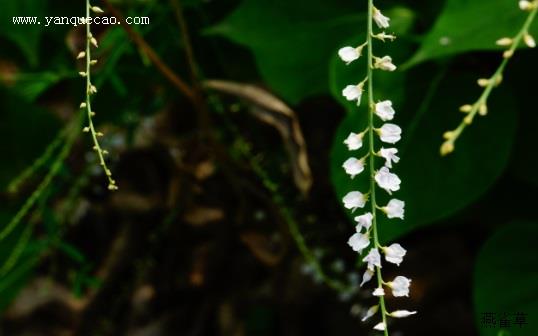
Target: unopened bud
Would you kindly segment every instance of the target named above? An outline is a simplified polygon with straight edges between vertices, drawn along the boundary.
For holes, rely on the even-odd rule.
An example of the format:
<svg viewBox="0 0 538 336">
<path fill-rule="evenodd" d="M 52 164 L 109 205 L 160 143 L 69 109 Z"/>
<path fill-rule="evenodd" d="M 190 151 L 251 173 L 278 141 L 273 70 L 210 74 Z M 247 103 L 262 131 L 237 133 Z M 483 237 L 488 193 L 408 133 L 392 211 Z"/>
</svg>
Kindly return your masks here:
<svg viewBox="0 0 538 336">
<path fill-rule="evenodd" d="M 526 33 L 525 33 L 523 38 L 526 45 L 530 48 L 534 48 L 536 47 L 536 43 L 534 39 L 530 34 Z"/>
<path fill-rule="evenodd" d="M 77 59 L 81 59 L 85 57 L 86 55 L 87 54 L 83 51 L 82 51 L 77 55 Z"/>
<path fill-rule="evenodd" d="M 468 113 L 472 110 L 473 106 L 469 104 L 465 104 L 465 105 L 460 106 L 459 110 L 464 113 Z"/>
<path fill-rule="evenodd" d="M 481 104 L 478 111 L 479 115 L 483 116 L 487 115 L 488 111 L 487 105 L 485 104 Z"/>
<path fill-rule="evenodd" d="M 513 39 L 508 37 L 504 37 L 496 41 L 496 44 L 500 46 L 508 46 L 512 45 L 513 41 Z"/>
<path fill-rule="evenodd" d="M 105 12 L 101 9 L 101 8 L 97 6 L 93 6 L 92 8 L 91 6 L 91 10 L 95 13 L 99 13 L 100 14 Z"/>
<path fill-rule="evenodd" d="M 448 141 L 443 143 L 440 149 L 440 154 L 443 156 L 445 156 L 453 152 L 454 150 L 454 145 L 452 142 Z"/>
</svg>

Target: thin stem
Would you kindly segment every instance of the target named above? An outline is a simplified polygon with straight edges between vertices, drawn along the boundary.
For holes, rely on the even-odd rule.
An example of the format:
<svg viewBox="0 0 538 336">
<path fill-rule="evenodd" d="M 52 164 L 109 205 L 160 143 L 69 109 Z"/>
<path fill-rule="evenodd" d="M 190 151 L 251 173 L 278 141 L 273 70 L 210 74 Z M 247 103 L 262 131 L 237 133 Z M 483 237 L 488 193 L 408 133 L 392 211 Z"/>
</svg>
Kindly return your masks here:
<svg viewBox="0 0 538 336">
<path fill-rule="evenodd" d="M 367 59 L 368 95 L 368 122 L 369 126 L 368 130 L 369 146 L 369 160 L 370 182 L 370 198 L 371 210 L 373 217 L 372 222 L 372 226 L 374 242 L 374 248 L 380 247 L 378 236 L 377 223 L 377 208 L 376 197 L 375 174 L 375 162 L 374 133 L 374 114 L 375 106 L 373 90 L 373 57 L 374 59 L 372 42 L 373 28 L 373 10 L 374 12 L 373 0 L 368 0 L 367 45 Z M 385 336 L 389 336 L 388 327 L 386 321 L 386 310 L 384 296 L 379 296 L 379 304 L 382 317 L 382 321 L 385 327 L 384 332 Z M 376 266 L 376 272 L 378 287 L 382 289 L 383 283 L 381 268 Z"/>
<path fill-rule="evenodd" d="M 89 20 L 87 20 L 90 16 L 90 0 L 86 0 L 86 48 L 85 52 L 86 60 L 86 73 L 85 71 L 86 84 L 85 107 L 87 112 L 88 126 L 94 146 L 93 148 L 97 154 L 99 159 L 99 163 L 102 167 L 108 180 L 108 190 L 117 190 L 116 183 L 112 177 L 111 171 L 107 166 L 104 156 L 106 152 L 103 151 L 97 138 L 101 133 L 96 132 L 93 120 L 93 114 L 91 106 L 91 95 L 95 92 L 91 80 L 91 67 L 92 63 L 91 54 L 91 43 L 92 37 Z"/>
<path fill-rule="evenodd" d="M 535 18 L 538 11 L 538 6 L 531 10 L 521 29 L 516 36 L 512 39 L 512 43 L 509 49 L 504 52 L 504 58 L 503 60 L 493 75 L 488 79 L 488 83 L 485 87 L 484 90 L 476 102 L 472 105 L 471 109 L 458 127 L 454 130 L 449 132 L 446 140 L 441 147 L 441 154 L 446 155 L 450 153 L 454 150 L 454 145 L 456 141 L 465 129 L 468 126 L 472 123 L 477 113 L 481 110 L 482 106 L 486 106 L 487 101 L 494 87 L 498 85 L 501 82 L 503 73 L 507 65 L 526 34 Z"/>
</svg>

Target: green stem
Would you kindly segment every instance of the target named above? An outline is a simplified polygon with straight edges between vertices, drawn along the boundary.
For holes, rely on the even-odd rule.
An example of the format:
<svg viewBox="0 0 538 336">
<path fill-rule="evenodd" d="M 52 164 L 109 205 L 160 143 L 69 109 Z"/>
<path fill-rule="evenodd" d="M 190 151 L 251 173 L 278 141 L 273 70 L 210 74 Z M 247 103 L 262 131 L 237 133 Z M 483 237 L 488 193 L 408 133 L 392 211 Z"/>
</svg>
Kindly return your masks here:
<svg viewBox="0 0 538 336">
<path fill-rule="evenodd" d="M 89 20 L 86 23 L 86 48 L 85 52 L 86 66 L 86 71 L 85 75 L 86 79 L 86 96 L 85 100 L 88 123 L 88 128 L 91 134 L 94 146 L 94 149 L 98 156 L 100 164 L 108 180 L 109 185 L 108 186 L 109 190 L 116 190 L 117 188 L 116 183 L 112 177 L 111 171 L 108 167 L 104 158 L 105 153 L 102 149 L 98 140 L 98 134 L 95 129 L 93 121 L 93 115 L 91 107 L 92 84 L 91 81 L 91 39 L 92 37 Z M 90 0 L 86 0 L 86 21 L 90 16 L 90 8 L 91 10 Z"/>
<path fill-rule="evenodd" d="M 530 27 L 535 18 L 538 11 L 538 6 L 537 8 L 532 9 L 518 34 L 514 37 L 510 48 L 506 52 L 510 56 L 505 56 L 503 60 L 495 72 L 489 80 L 488 84 L 476 102 L 473 104 L 471 109 L 468 114 L 456 129 L 452 133 L 450 137 L 446 140 L 445 144 L 449 144 L 452 148 L 455 142 L 467 126 L 471 124 L 474 118 L 479 111 L 481 106 L 486 103 L 494 87 L 498 85 L 502 78 L 503 73 L 508 63 L 519 46 L 525 34 L 527 34 Z M 445 153 L 441 151 L 443 155 L 450 153 L 450 151 Z"/>
<path fill-rule="evenodd" d="M 368 96 L 368 120 L 369 126 L 368 130 L 369 144 L 369 160 L 370 182 L 370 197 L 371 211 L 373 216 L 372 225 L 374 244 L 374 248 L 380 247 L 378 236 L 377 223 L 377 208 L 376 197 L 375 174 L 375 159 L 376 155 L 374 145 L 374 135 L 375 131 L 374 126 L 374 114 L 375 106 L 373 90 L 373 48 L 372 44 L 373 26 L 373 10 L 374 12 L 373 0 L 368 0 L 367 44 L 367 58 Z M 386 311 L 384 296 L 379 296 L 379 304 L 382 317 L 382 321 L 385 327 L 384 332 L 385 336 L 389 335 L 386 319 L 387 314 Z M 376 267 L 376 274 L 378 287 L 383 287 L 383 282 L 382 275 L 380 267 Z"/>
</svg>

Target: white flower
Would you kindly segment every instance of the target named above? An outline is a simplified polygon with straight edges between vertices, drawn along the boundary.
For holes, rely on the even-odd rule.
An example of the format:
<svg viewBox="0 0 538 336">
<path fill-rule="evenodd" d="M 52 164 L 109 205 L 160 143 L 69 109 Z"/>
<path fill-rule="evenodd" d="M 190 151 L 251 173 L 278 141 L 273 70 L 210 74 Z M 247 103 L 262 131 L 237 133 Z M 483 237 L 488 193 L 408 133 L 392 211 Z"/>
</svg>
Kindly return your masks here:
<svg viewBox="0 0 538 336">
<path fill-rule="evenodd" d="M 374 266 L 381 267 L 381 259 L 380 254 L 377 248 L 372 248 L 367 255 L 363 258 L 363 262 L 367 262 L 367 268 L 372 271 L 374 271 Z"/>
<path fill-rule="evenodd" d="M 375 104 L 375 112 L 378 116 L 378 117 L 384 121 L 392 120 L 394 116 L 395 112 L 395 111 L 392 106 L 392 102 L 390 100 L 386 100 Z"/>
<path fill-rule="evenodd" d="M 409 296 L 409 289 L 411 281 L 411 280 L 403 276 L 397 276 L 393 281 L 388 283 L 387 285 L 392 289 L 393 296 L 397 297 L 408 296 Z"/>
<path fill-rule="evenodd" d="M 396 70 L 397 67 L 392 63 L 392 58 L 389 56 L 385 56 L 381 58 L 375 57 L 374 68 L 383 70 L 388 71 L 392 71 Z"/>
<path fill-rule="evenodd" d="M 359 58 L 361 55 L 362 47 L 357 48 L 349 47 L 351 46 L 347 46 L 340 49 L 339 48 L 338 54 L 342 61 L 343 61 L 347 64 L 348 64 Z"/>
<path fill-rule="evenodd" d="M 388 28 L 390 19 L 382 14 L 381 11 L 374 7 L 373 12 L 373 18 L 375 22 L 379 28 Z"/>
<path fill-rule="evenodd" d="M 388 218 L 397 218 L 404 219 L 404 208 L 405 204 L 403 201 L 396 199 L 391 199 L 386 206 L 381 209 L 386 213 Z"/>
<path fill-rule="evenodd" d="M 381 322 L 379 323 L 372 328 L 379 331 L 384 331 L 385 329 L 385 323 L 383 322 Z"/>
<path fill-rule="evenodd" d="M 372 294 L 374 296 L 381 297 L 379 296 L 384 296 L 385 294 L 384 289 L 381 287 L 379 287 L 375 289 Z"/>
<path fill-rule="evenodd" d="M 366 202 L 366 198 L 361 192 L 357 191 L 352 191 L 345 195 L 343 199 L 344 204 L 345 208 L 350 209 L 354 211 L 358 208 L 363 208 Z"/>
<path fill-rule="evenodd" d="M 353 219 L 358 223 L 356 227 L 356 231 L 359 232 L 364 228 L 367 230 L 371 227 L 372 223 L 373 217 L 372 213 L 368 212 L 368 213 L 358 216 L 357 216 Z"/>
<path fill-rule="evenodd" d="M 362 139 L 364 135 L 364 133 L 360 133 L 358 134 L 351 132 L 344 142 L 344 144 L 346 144 L 348 148 L 348 150 L 356 150 L 361 148 L 362 146 Z"/>
<path fill-rule="evenodd" d="M 400 158 L 396 155 L 399 151 L 395 148 L 386 148 L 386 149 L 382 147 L 378 153 L 378 155 L 382 157 L 386 160 L 385 162 L 385 166 L 389 168 L 392 168 L 392 163 L 396 163 L 399 162 Z"/>
<path fill-rule="evenodd" d="M 372 316 L 377 312 L 379 307 L 378 305 L 373 305 L 375 306 L 370 307 L 367 311 L 362 319 L 363 323 L 365 321 Z"/>
<path fill-rule="evenodd" d="M 348 241 L 348 245 L 356 252 L 361 253 L 370 243 L 369 235 L 367 234 L 355 233 L 350 237 Z"/>
<path fill-rule="evenodd" d="M 402 318 L 407 317 L 411 315 L 413 315 L 417 313 L 416 311 L 398 310 L 388 314 L 391 316 L 397 318 Z"/>
<path fill-rule="evenodd" d="M 365 160 L 361 159 L 360 160 L 353 157 L 352 157 L 348 159 L 343 163 L 343 167 L 348 175 L 350 175 L 352 179 L 357 175 L 361 173 L 364 169 L 364 161 Z"/>
<path fill-rule="evenodd" d="M 380 187 L 386 190 L 390 195 L 392 191 L 396 191 L 400 189 L 400 185 L 401 181 L 397 175 L 390 172 L 387 167 L 382 167 L 375 175 L 375 180 Z"/>
<path fill-rule="evenodd" d="M 403 258 L 406 254 L 406 250 L 399 244 L 395 243 L 387 247 L 383 247 L 382 249 L 385 255 L 385 259 L 389 262 L 399 265 L 403 260 Z"/>
<path fill-rule="evenodd" d="M 397 142 L 401 139 L 401 133 L 402 131 L 400 127 L 394 124 L 388 123 L 386 123 L 379 129 L 377 131 L 380 137 L 381 141 L 393 144 Z"/>
<path fill-rule="evenodd" d="M 357 106 L 360 105 L 362 95 L 363 91 L 364 83 L 363 84 L 362 82 L 357 85 L 348 85 L 342 90 L 342 94 L 348 101 L 352 101 L 356 100 L 357 102 Z"/>
<path fill-rule="evenodd" d="M 534 48 L 536 47 L 536 43 L 534 39 L 530 34 L 526 33 L 525 35 L 524 33 L 524 41 L 526 45 L 530 48 Z"/>
<path fill-rule="evenodd" d="M 362 281 L 361 282 L 359 286 L 360 287 L 361 287 L 366 283 L 371 280 L 374 274 L 375 273 L 371 270 L 367 269 L 363 275 Z"/>
</svg>

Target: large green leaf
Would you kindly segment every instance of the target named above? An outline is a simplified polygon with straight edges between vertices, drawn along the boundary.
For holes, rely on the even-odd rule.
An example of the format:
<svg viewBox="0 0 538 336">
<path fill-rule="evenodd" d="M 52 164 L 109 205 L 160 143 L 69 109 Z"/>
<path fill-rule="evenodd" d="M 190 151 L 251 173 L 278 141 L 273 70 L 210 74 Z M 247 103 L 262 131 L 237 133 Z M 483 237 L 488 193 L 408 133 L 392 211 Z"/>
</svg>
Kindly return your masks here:
<svg viewBox="0 0 538 336">
<path fill-rule="evenodd" d="M 339 47 L 343 46 L 343 42 L 364 33 L 366 3 L 362 4 L 351 0 L 338 1 L 304 0 L 275 0 L 267 1 L 245 0 L 228 18 L 207 32 L 219 34 L 251 49 L 261 74 L 269 86 L 290 102 L 295 103 L 311 95 L 329 92 L 327 70 L 329 61 Z M 413 16 L 409 10 L 400 8 L 390 13 L 394 22 L 402 21 L 409 22 Z M 395 30 L 398 25 L 390 28 Z"/>
<path fill-rule="evenodd" d="M 391 240 L 418 227 L 443 219 L 473 202 L 489 189 L 506 167 L 511 150 L 516 128 L 516 115 L 511 97 L 505 90 L 497 92 L 491 101 L 491 112 L 487 117 L 478 119 L 459 140 L 457 150 L 447 158 L 439 156 L 439 147 L 442 141 L 441 134 L 461 121 L 462 115 L 458 111 L 458 102 L 453 98 L 461 96 L 461 92 L 475 92 L 478 88 L 472 88 L 472 77 L 457 74 L 446 76 L 437 89 L 431 74 L 409 73 L 405 84 L 407 101 L 402 105 L 396 105 L 397 116 L 394 122 L 403 126 L 402 144 L 396 144 L 400 151 L 401 162 L 394 168 L 403 181 L 401 189 L 393 196 L 406 202 L 406 217 L 404 223 L 397 220 L 387 220 L 381 215 L 380 231 L 382 239 L 386 241 Z M 366 128 L 366 101 L 360 108 L 356 109 L 345 118 L 338 129 L 333 145 L 331 159 L 331 176 L 337 195 L 340 199 L 351 190 L 367 191 L 367 174 L 363 173 L 351 181 L 340 166 L 350 156 L 360 157 L 365 155 L 366 149 L 351 153 L 342 143 L 350 131 L 359 132 Z M 375 95 L 375 100 L 392 99 L 391 89 L 385 88 L 382 92 Z M 382 190 L 379 194 L 378 204 L 383 205 L 388 201 L 388 195 Z M 417 107 L 427 99 L 432 103 L 419 111 Z M 402 85 L 397 85 L 392 90 L 397 97 Z M 437 92 L 429 99 L 430 91 Z M 381 146 L 376 142 L 376 149 Z"/>
<path fill-rule="evenodd" d="M 523 336 L 538 335 L 538 273 L 536 259 L 538 252 L 538 245 L 535 238 L 538 237 L 538 223 L 514 222 L 500 229 L 485 243 L 478 257 L 475 268 L 474 287 L 474 300 L 476 316 L 476 321 L 482 336 L 496 336 L 499 331 L 501 319 L 509 320 L 512 324 L 503 328 L 512 336 Z M 493 313 L 496 318 L 496 327 L 488 327 L 482 320 L 486 313 Z M 527 324 L 521 326 L 514 324 L 517 312 L 526 314 L 525 319 Z"/>
<path fill-rule="evenodd" d="M 13 41 L 21 50 L 31 65 L 36 65 L 38 60 L 39 41 L 44 28 L 41 24 L 13 24 L 13 17 L 37 17 L 37 22 L 44 21 L 46 1 L 40 0 L 21 0 L 9 1 L 0 1 L 0 34 Z M 45 22 L 40 23 L 45 24 Z"/>
<path fill-rule="evenodd" d="M 522 26 L 527 14 L 519 9 L 517 1 L 513 0 L 447 0 L 444 9 L 431 30 L 425 37 L 419 49 L 405 66 L 411 66 L 428 60 L 447 56 L 470 51 L 483 50 L 497 50 L 501 48 L 494 43 L 500 38 L 507 36 L 514 36 Z M 538 26 L 536 23 L 532 28 L 533 33 L 538 33 Z"/>
</svg>

